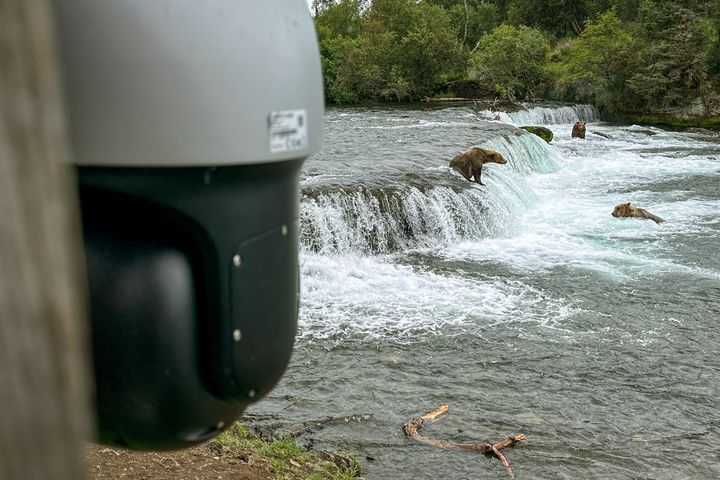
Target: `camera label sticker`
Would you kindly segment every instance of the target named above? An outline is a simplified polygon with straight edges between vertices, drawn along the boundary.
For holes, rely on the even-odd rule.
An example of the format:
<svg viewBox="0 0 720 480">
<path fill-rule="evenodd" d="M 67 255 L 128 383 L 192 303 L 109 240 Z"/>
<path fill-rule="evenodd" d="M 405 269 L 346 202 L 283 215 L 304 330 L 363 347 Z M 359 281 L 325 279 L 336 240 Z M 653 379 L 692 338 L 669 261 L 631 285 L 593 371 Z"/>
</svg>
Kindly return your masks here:
<svg viewBox="0 0 720 480">
<path fill-rule="evenodd" d="M 280 153 L 306 149 L 308 145 L 307 122 L 307 113 L 305 109 L 298 109 L 294 110 L 288 110 L 271 112 L 268 118 L 269 146 L 271 153 Z"/>
</svg>

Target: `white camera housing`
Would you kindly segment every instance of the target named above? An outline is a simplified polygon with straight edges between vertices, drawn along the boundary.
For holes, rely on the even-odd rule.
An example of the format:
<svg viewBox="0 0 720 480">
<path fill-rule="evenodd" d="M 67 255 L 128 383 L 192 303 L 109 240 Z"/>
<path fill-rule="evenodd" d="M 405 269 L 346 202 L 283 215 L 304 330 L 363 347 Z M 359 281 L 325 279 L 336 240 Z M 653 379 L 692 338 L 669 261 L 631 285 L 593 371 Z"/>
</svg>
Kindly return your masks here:
<svg viewBox="0 0 720 480">
<path fill-rule="evenodd" d="M 273 162 L 307 157 L 322 147 L 323 89 L 317 43 L 310 13 L 304 0 L 112 0 L 57 0 L 57 7 L 72 140 L 76 162 L 80 165 L 117 166 L 214 166 Z M 301 115 L 304 121 L 294 134 L 288 132 L 297 126 Z"/>
</svg>

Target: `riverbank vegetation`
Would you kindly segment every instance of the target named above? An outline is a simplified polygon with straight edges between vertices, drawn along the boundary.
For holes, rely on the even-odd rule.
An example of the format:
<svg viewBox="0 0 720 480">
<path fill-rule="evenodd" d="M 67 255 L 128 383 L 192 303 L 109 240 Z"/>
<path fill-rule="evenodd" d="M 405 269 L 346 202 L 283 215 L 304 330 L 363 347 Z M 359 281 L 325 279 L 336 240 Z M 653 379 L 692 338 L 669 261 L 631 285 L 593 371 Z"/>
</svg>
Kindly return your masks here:
<svg viewBox="0 0 720 480">
<path fill-rule="evenodd" d="M 297 446 L 295 439 L 290 437 L 266 440 L 260 439 L 254 430 L 237 423 L 213 440 L 193 448 L 171 452 L 147 452 L 116 449 L 98 445 L 88 445 L 85 451 L 85 460 L 88 478 L 95 480 L 123 478 L 127 479 L 170 478 L 181 480 L 214 480 L 220 478 L 242 478 L 248 480 L 363 480 L 358 462 L 353 457 L 318 451 L 309 451 Z"/>
<path fill-rule="evenodd" d="M 313 10 L 319 41 L 328 103 L 349 104 L 365 101 L 405 102 L 431 97 L 487 97 L 513 101 L 553 100 L 592 103 L 607 115 L 638 114 L 677 114 L 703 108 L 706 114 L 720 110 L 720 0 L 314 0 Z"/>
</svg>

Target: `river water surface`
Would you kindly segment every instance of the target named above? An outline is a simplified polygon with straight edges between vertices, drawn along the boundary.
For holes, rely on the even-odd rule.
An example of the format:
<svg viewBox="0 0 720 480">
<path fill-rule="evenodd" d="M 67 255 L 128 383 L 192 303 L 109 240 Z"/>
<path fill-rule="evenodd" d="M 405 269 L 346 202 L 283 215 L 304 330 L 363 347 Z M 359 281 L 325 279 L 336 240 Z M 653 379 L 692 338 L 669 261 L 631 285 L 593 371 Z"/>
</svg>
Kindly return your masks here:
<svg viewBox="0 0 720 480">
<path fill-rule="evenodd" d="M 465 106 L 429 109 L 334 109 L 327 111 L 325 148 L 306 162 L 302 182 L 302 294 L 298 337 L 290 368 L 272 394 L 247 412 L 252 420 L 290 432 L 307 421 L 336 415 L 344 417 L 300 438 L 300 442 L 357 455 L 367 479 L 460 479 L 507 478 L 500 462 L 481 455 L 433 448 L 404 437 L 400 426 L 410 418 L 448 403 L 450 411 L 422 430 L 427 436 L 464 442 L 493 441 L 521 432 L 529 439 L 506 453 L 518 479 L 596 478 L 720 479 L 720 135 L 705 130 L 674 132 L 651 127 L 603 124 L 592 106 L 536 107 L 522 112 L 495 114 Z M 468 182 L 447 166 L 453 156 L 473 145 L 498 150 L 508 161 L 507 165 L 488 164 L 483 169 L 484 187 Z M 611 217 L 615 204 L 630 201 L 665 219 L 666 223 Z M 516 126 L 545 125 L 556 134 L 550 145 Z M 578 119 L 589 121 L 586 140 L 570 138 L 572 124 Z"/>
</svg>

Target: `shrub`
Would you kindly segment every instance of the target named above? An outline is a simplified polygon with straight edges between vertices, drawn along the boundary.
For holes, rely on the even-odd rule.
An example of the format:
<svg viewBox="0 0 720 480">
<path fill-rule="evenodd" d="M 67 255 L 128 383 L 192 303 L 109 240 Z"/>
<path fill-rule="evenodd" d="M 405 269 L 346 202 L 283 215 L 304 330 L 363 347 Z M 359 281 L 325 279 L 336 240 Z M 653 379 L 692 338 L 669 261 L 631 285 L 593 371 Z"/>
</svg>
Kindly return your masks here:
<svg viewBox="0 0 720 480">
<path fill-rule="evenodd" d="M 488 34 L 483 36 L 478 43 L 476 50 L 471 54 L 470 63 L 470 77 L 494 91 L 503 98 L 513 101 L 524 99 L 532 99 L 538 94 L 545 79 L 544 68 L 550 48 L 549 44 L 540 31 L 525 26 L 517 27 L 504 24 L 498 27 Z"/>
<path fill-rule="evenodd" d="M 579 37 L 566 43 L 552 55 L 547 69 L 552 79 L 552 96 L 564 100 L 590 102 L 600 107 L 612 110 L 616 105 L 617 101 L 626 94 L 626 81 L 632 73 L 636 64 L 634 49 L 635 42 L 632 36 L 621 27 L 621 22 L 613 9 L 601 15 L 596 22 L 588 22 Z"/>
</svg>

